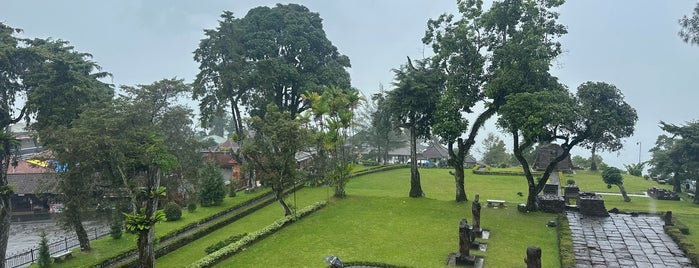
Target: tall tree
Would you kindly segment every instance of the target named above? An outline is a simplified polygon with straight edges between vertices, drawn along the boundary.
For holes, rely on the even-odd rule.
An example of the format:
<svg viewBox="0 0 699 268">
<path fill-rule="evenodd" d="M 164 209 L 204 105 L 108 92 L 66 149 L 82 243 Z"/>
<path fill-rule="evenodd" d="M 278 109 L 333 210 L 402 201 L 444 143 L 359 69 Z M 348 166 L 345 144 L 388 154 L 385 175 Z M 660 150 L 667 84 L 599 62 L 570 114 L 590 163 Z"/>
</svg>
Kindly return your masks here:
<svg viewBox="0 0 699 268">
<path fill-rule="evenodd" d="M 656 146 L 651 149 L 652 157 L 649 161 L 650 168 L 649 171 L 652 176 L 659 176 L 663 178 L 672 177 L 674 182 L 674 189 L 677 193 L 681 191 L 681 183 L 689 179 L 697 178 L 699 175 L 699 121 L 693 121 L 683 125 L 676 125 L 663 122 L 660 122 L 661 128 L 672 136 L 660 135 L 656 142 Z M 699 200 L 696 196 L 697 192 L 695 192 L 694 204 L 699 204 Z"/>
<path fill-rule="evenodd" d="M 322 94 L 312 93 L 308 96 L 304 95 L 304 99 L 309 102 L 311 107 L 310 111 L 312 116 L 317 124 L 317 140 L 316 153 L 326 159 L 322 159 L 323 162 L 329 160 L 328 168 L 322 173 L 330 179 L 330 183 L 334 186 L 335 190 L 334 196 L 340 198 L 345 198 L 345 185 L 352 168 L 346 146 L 346 142 L 354 114 L 354 110 L 357 106 L 360 99 L 357 89 L 343 89 L 336 87 L 331 87 L 324 90 Z"/>
<path fill-rule="evenodd" d="M 306 137 L 304 129 L 302 129 L 300 119 L 292 119 L 288 111 L 280 112 L 275 105 L 269 104 L 264 119 L 259 116 L 252 117 L 250 121 L 250 127 L 255 132 L 255 136 L 245 144 L 242 150 L 243 154 L 247 159 L 247 164 L 253 169 L 263 185 L 271 188 L 277 201 L 282 207 L 286 216 L 291 215 L 291 211 L 283 198 L 284 189 L 294 184 L 302 177 L 295 157 L 296 153 L 303 147 Z"/>
<path fill-rule="evenodd" d="M 434 132 L 446 141 L 449 155 L 448 164 L 454 168 L 454 172 L 449 172 L 455 177 L 456 192 L 455 201 L 460 202 L 467 200 L 464 182 L 464 161 L 475 141 L 478 132 L 487 119 L 494 115 L 497 109 L 497 105 L 488 105 L 485 101 L 483 86 L 486 80 L 484 67 L 491 51 L 496 47 L 489 47 L 479 33 L 483 30 L 481 22 L 485 17 L 482 8 L 482 1 L 457 1 L 461 18 L 454 21 L 454 16 L 445 14 L 434 20 L 430 19 L 427 24 L 427 30 L 422 43 L 431 44 L 435 54 L 434 59 L 436 67 L 444 72 L 446 77 L 446 91 L 439 100 L 435 117 Z M 469 123 L 462 114 L 472 114 L 474 106 L 481 101 L 486 104 L 486 108 L 469 127 Z M 462 135 L 468 132 L 468 136 L 464 139 Z"/>
<path fill-rule="evenodd" d="M 416 61 L 416 68 L 408 58 L 408 63 L 394 70 L 395 75 L 393 84 L 395 88 L 388 92 L 387 104 L 393 126 L 404 128 L 408 130 L 410 137 L 411 165 L 411 186 L 409 194 L 410 197 L 420 197 L 424 196 L 420 181 L 420 175 L 417 166 L 417 156 L 416 147 L 418 138 L 430 138 L 434 111 L 436 110 L 436 104 L 443 87 L 443 80 L 442 73 L 429 64 L 428 60 L 420 60 Z"/>
<path fill-rule="evenodd" d="M 35 114 L 37 121 L 31 124 L 31 128 L 36 131 L 44 146 L 58 152 L 62 146 L 63 139 L 56 138 L 57 132 L 71 127 L 72 121 L 80 116 L 83 110 L 95 105 L 99 105 L 110 100 L 113 96 L 113 88 L 109 85 L 98 80 L 110 74 L 101 71 L 97 64 L 90 60 L 91 54 L 77 52 L 65 41 L 59 40 L 55 41 L 38 39 L 27 41 L 30 46 L 41 51 L 49 52 L 47 60 L 40 63 L 33 72 L 23 82 L 32 89 L 27 97 L 34 100 L 28 104 L 28 111 Z M 80 170 L 59 173 L 60 183 L 58 184 L 65 210 L 59 219 L 68 228 L 74 230 L 82 251 L 90 250 L 90 241 L 82 222 L 88 219 L 90 213 L 94 209 L 89 205 L 95 205 L 94 192 L 91 184 L 86 182 L 87 174 L 81 174 Z M 57 161 L 64 163 L 62 155 L 56 154 Z"/>
<path fill-rule="evenodd" d="M 507 165 L 507 161 L 509 160 L 509 156 L 506 150 L 504 141 L 497 136 L 491 132 L 487 136 L 483 141 L 483 154 L 482 161 L 491 166 L 496 166 Z"/>
<path fill-rule="evenodd" d="M 637 117 L 636 111 L 624 101 L 623 95 L 615 86 L 604 83 L 587 82 L 579 86 L 576 96 L 572 96 L 564 88 L 556 87 L 532 93 L 519 93 L 508 96 L 505 104 L 500 111 L 501 116 L 497 124 L 513 136 L 513 146 L 515 155 L 522 165 L 528 183 L 529 193 L 527 204 L 527 210 L 538 210 L 536 197 L 543 189 L 551 173 L 559 162 L 568 157 L 571 149 L 591 138 L 604 137 L 610 148 L 615 144 L 621 144 L 621 140 L 632 135 Z M 561 140 L 562 153 L 556 156 L 548 165 L 541 176 L 535 181 L 530 169 L 530 165 L 521 152 L 536 142 L 553 142 Z M 595 94 L 588 94 L 590 91 L 601 91 Z"/>
<path fill-rule="evenodd" d="M 175 154 L 178 150 L 170 150 L 167 144 L 179 144 L 168 139 L 176 140 L 168 131 L 164 131 L 163 124 L 168 124 L 168 115 L 170 111 L 179 111 L 174 104 L 175 96 L 189 89 L 181 80 L 172 79 L 159 81 L 149 85 L 122 88 L 125 93 L 108 106 L 86 110 L 61 137 L 67 145 L 74 144 L 79 146 L 65 146 L 61 155 L 67 156 L 68 171 L 74 170 L 84 175 L 83 180 L 100 182 L 109 187 L 111 195 L 128 198 L 131 203 L 132 212 L 126 215 L 126 225 L 128 230 L 138 235 L 137 245 L 141 267 L 155 267 L 154 245 L 155 241 L 154 225 L 165 217 L 158 209 L 159 198 L 166 193 L 162 182 L 177 176 L 179 160 Z M 196 153 L 197 147 L 190 147 L 189 150 Z M 172 127 L 181 126 L 174 123 Z"/>
<path fill-rule="evenodd" d="M 430 20 L 424 42 L 433 46 L 435 57 L 447 75 L 447 93 L 443 97 L 443 108 L 435 127 L 437 131 L 448 143 L 450 150 L 450 164 L 455 170 L 454 174 L 456 182 L 456 201 L 466 201 L 463 178 L 463 160 L 474 144 L 478 132 L 485 122 L 494 115 L 505 102 L 505 97 L 514 92 L 524 92 L 533 91 L 542 85 L 552 83 L 548 70 L 551 60 L 561 52 L 557 38 L 566 33 L 565 27 L 556 23 L 558 14 L 549 10 L 561 5 L 563 1 L 533 1 L 511 0 L 494 2 L 490 9 L 483 13 L 481 0 L 461 0 L 456 2 L 462 17 L 456 21 L 452 15 L 442 15 L 438 20 Z M 473 113 L 473 106 L 482 101 L 485 108 L 471 125 L 460 115 Z M 468 134 L 465 139 L 461 137 L 464 132 Z"/>
<path fill-rule="evenodd" d="M 77 52 L 65 40 L 23 39 L 13 36 L 21 31 L 0 23 L 0 84 L 0 168 L 0 229 L 0 260 L 5 258 L 12 206 L 10 202 L 12 190 L 7 181 L 7 168 L 13 163 L 15 146 L 14 138 L 8 130 L 8 125 L 24 120 L 31 123 L 31 127 L 39 133 L 43 143 L 52 143 L 51 134 L 54 128 L 60 126 L 69 126 L 90 103 L 97 102 L 111 98 L 113 91 L 110 86 L 97 80 L 109 74 L 100 71 L 99 66 L 90 60 L 90 54 Z"/>
<path fill-rule="evenodd" d="M 309 104 L 304 102 L 300 95 L 320 92 L 328 86 L 337 86 L 341 88 L 350 88 L 350 78 L 346 69 L 350 67 L 349 58 L 339 53 L 334 45 L 326 37 L 319 14 L 311 12 L 305 7 L 297 4 L 279 5 L 272 7 L 259 7 L 251 9 L 244 18 L 235 18 L 232 12 L 226 11 L 222 14 L 217 28 L 205 30 L 206 38 L 202 39 L 198 48 L 194 53 L 195 60 L 200 63 L 200 71 L 194 83 L 193 98 L 199 99 L 203 125 L 208 126 L 212 119 L 223 114 L 226 108 L 230 108 L 232 119 L 236 125 L 233 139 L 243 148 L 247 134 L 243 129 L 242 108 L 247 109 L 250 115 L 257 115 L 263 118 L 267 104 L 273 103 L 282 111 L 289 111 L 290 116 L 294 117 L 309 108 Z M 237 162 L 244 164 L 245 159 L 239 152 L 231 152 Z M 253 179 L 249 173 L 248 178 Z"/>
</svg>

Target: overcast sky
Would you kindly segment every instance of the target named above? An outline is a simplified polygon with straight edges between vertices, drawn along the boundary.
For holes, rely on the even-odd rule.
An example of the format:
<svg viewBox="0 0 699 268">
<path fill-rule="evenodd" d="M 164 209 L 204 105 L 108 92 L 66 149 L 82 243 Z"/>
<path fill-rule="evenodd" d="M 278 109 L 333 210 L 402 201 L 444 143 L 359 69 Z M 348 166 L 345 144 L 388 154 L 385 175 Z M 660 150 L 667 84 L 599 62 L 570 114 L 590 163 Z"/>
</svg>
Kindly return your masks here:
<svg viewBox="0 0 699 268">
<path fill-rule="evenodd" d="M 677 20 L 693 11 L 696 1 L 682 0 L 646 0 L 630 1 L 586 0 L 567 2 L 560 10 L 560 22 L 568 26 L 569 33 L 561 39 L 565 52 L 555 63 L 553 73 L 572 90 L 585 81 L 602 81 L 616 85 L 625 95 L 628 102 L 637 109 L 639 119 L 634 136 L 626 140 L 625 148 L 618 153 L 602 154 L 605 162 L 618 167 L 638 161 L 640 148 L 642 162 L 650 157 L 648 151 L 662 132 L 658 127 L 659 121 L 680 124 L 699 118 L 699 89 L 699 47 L 683 43 L 677 35 L 679 28 Z M 192 54 L 203 34 L 203 29 L 216 28 L 218 16 L 225 10 L 233 11 L 237 17 L 243 17 L 250 8 L 262 5 L 274 5 L 277 1 L 228 0 L 186 1 L 157 0 L 139 1 L 98 1 L 82 0 L 52 1 L 24 0 L 20 1 L 0 0 L 0 20 L 9 26 L 24 29 L 23 36 L 68 40 L 78 51 L 92 53 L 96 62 L 113 75 L 112 83 L 119 85 L 148 84 L 161 79 L 176 77 L 192 82 L 198 70 Z M 380 83 L 390 90 L 393 69 L 405 62 L 406 55 L 416 59 L 430 54 L 430 48 L 421 44 L 427 20 L 443 13 L 456 13 L 455 1 L 357 0 L 317 1 L 297 1 L 322 17 L 327 36 L 339 50 L 350 58 L 352 85 L 367 95 L 376 92 Z M 480 136 L 498 131 L 490 121 Z M 588 156 L 589 152 L 577 150 L 573 153 Z M 505 143 L 512 144 L 508 137 Z"/>
</svg>

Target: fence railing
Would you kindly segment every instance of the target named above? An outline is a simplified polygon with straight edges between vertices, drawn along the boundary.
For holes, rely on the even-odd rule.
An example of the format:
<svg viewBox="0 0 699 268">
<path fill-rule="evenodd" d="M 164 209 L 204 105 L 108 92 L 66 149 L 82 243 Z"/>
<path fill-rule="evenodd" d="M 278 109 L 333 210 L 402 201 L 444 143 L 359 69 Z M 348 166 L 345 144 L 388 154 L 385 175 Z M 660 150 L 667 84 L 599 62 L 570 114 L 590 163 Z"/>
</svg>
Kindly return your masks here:
<svg viewBox="0 0 699 268">
<path fill-rule="evenodd" d="M 5 267 L 10 268 L 21 267 L 26 266 L 38 260 L 39 252 L 39 246 L 38 245 L 23 252 L 17 253 L 12 256 L 7 257 L 5 260 Z M 75 247 L 80 245 L 76 235 L 71 236 L 56 240 L 49 243 L 49 251 L 52 255 L 59 252 L 68 251 Z M 102 226 L 100 227 L 95 227 L 88 231 L 87 230 L 89 240 L 95 240 L 107 236 L 110 232 L 109 226 Z"/>
</svg>

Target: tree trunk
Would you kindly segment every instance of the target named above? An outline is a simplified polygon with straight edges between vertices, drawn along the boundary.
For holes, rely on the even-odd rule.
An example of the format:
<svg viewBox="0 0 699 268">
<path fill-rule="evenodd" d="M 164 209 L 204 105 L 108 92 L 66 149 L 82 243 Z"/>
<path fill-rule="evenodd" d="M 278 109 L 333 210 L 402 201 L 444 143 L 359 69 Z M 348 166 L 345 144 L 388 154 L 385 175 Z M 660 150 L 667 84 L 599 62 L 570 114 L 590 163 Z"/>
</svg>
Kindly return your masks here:
<svg viewBox="0 0 699 268">
<path fill-rule="evenodd" d="M 78 239 L 80 245 L 81 251 L 88 251 L 91 249 L 90 242 L 88 235 L 82 223 L 81 218 L 79 204 L 75 204 L 74 201 L 66 202 L 65 216 L 68 217 L 68 220 L 71 226 L 74 230 Z"/>
<path fill-rule="evenodd" d="M 290 209 L 283 199 L 283 187 L 278 187 L 280 188 L 273 187 L 274 195 L 275 193 L 275 198 L 280 205 L 281 205 L 283 209 L 285 214 L 283 215 L 287 216 L 292 215 L 292 213 Z"/>
<path fill-rule="evenodd" d="M 0 268 L 5 268 L 6 250 L 7 249 L 10 230 L 11 216 L 11 193 L 4 193 L 0 192 Z M 0 187 L 4 187 L 7 186 L 5 174 L 2 174 L 3 178 L 2 179 L 3 184 L 0 184 Z M 5 170 L 3 170 L 2 172 L 5 173 Z"/>
<path fill-rule="evenodd" d="M 537 199 L 539 191 L 537 189 L 536 185 L 532 184 L 529 184 L 528 189 L 528 194 L 526 208 L 527 211 L 537 211 L 538 209 L 538 201 Z"/>
<path fill-rule="evenodd" d="M 455 170 L 454 174 L 456 186 L 456 192 L 455 201 L 458 202 L 463 202 L 468 200 L 465 192 L 464 171 L 463 165 L 460 166 L 456 165 L 458 166 L 454 166 Z"/>
<path fill-rule="evenodd" d="M 682 177 L 675 173 L 673 177 L 673 191 L 676 193 L 681 193 L 682 188 L 681 185 Z"/>
<path fill-rule="evenodd" d="M 417 138 L 415 133 L 415 129 L 412 125 L 410 128 L 410 136 L 411 142 L 410 140 L 411 160 L 411 186 L 409 196 L 414 198 L 423 197 L 424 193 L 421 187 L 420 179 L 420 175 L 418 170 L 417 161 L 416 142 Z"/>
<path fill-rule="evenodd" d="M 617 184 L 621 193 L 623 197 L 625 202 L 631 202 L 631 200 L 627 193 L 623 184 Z"/>
<path fill-rule="evenodd" d="M 140 268 L 151 268 L 155 267 L 155 240 L 154 231 L 156 222 L 155 220 L 157 213 L 157 209 L 159 198 L 158 191 L 160 187 L 160 178 L 161 172 L 159 169 L 155 171 L 155 177 L 150 179 L 150 184 L 147 188 L 153 197 L 146 200 L 145 214 L 148 219 L 150 219 L 150 227 L 146 230 L 139 231 L 138 235 L 139 235 L 137 242 L 139 253 L 139 259 L 141 264 Z"/>
<path fill-rule="evenodd" d="M 590 166 L 590 170 L 595 171 L 599 168 L 597 168 L 596 157 L 596 143 L 593 143 L 591 150 L 591 157 Z"/>
<path fill-rule="evenodd" d="M 151 226 L 151 228 L 147 230 L 141 231 L 138 234 L 138 238 L 137 242 L 139 251 L 140 268 L 155 268 L 155 252 L 154 247 L 155 241 L 154 230 L 154 226 Z"/>
<path fill-rule="evenodd" d="M 465 192 L 464 171 L 464 167 L 463 165 L 465 156 L 465 152 L 461 149 L 458 154 L 453 152 L 453 143 L 449 143 L 448 146 L 449 159 L 448 163 L 454 168 L 454 173 L 450 172 L 454 177 L 455 181 L 456 191 L 455 202 L 463 202 L 468 200 Z M 462 139 L 458 138 L 458 144 L 461 144 Z"/>
<path fill-rule="evenodd" d="M 699 187 L 696 186 L 699 186 L 699 181 L 698 179 L 695 183 L 695 187 L 693 203 L 695 204 L 699 204 Z"/>
</svg>

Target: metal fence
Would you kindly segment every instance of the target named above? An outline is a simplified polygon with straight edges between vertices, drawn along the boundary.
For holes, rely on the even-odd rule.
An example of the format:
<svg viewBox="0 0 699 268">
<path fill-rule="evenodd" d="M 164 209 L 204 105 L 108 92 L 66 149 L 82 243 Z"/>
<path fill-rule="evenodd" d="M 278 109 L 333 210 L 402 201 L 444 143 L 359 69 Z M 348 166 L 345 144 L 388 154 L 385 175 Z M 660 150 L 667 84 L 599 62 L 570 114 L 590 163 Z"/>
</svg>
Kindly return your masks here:
<svg viewBox="0 0 699 268">
<path fill-rule="evenodd" d="M 39 254 L 38 245 L 33 248 L 27 250 L 16 254 L 5 259 L 5 267 L 10 268 L 21 267 L 26 266 L 38 260 Z M 59 252 L 68 251 L 75 247 L 79 246 L 79 242 L 76 236 L 71 236 L 69 237 L 65 237 L 49 243 L 49 251 L 52 255 Z M 109 226 L 103 226 L 101 227 L 95 227 L 88 231 L 88 239 L 93 240 L 107 236 L 110 232 Z"/>
</svg>

